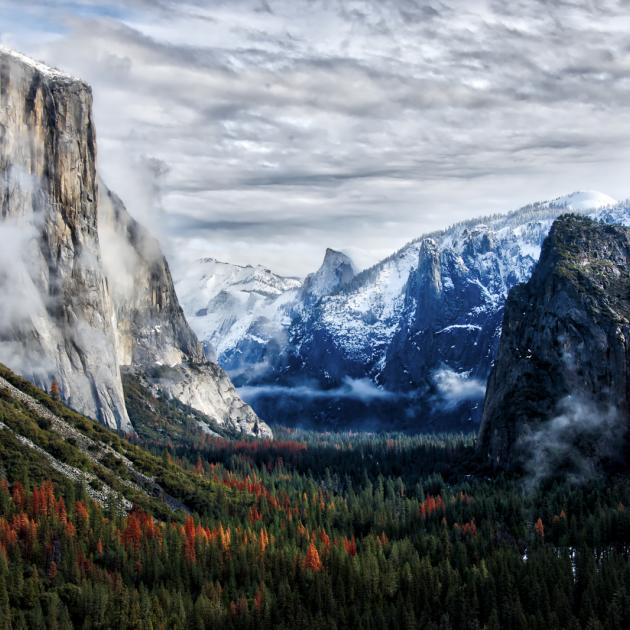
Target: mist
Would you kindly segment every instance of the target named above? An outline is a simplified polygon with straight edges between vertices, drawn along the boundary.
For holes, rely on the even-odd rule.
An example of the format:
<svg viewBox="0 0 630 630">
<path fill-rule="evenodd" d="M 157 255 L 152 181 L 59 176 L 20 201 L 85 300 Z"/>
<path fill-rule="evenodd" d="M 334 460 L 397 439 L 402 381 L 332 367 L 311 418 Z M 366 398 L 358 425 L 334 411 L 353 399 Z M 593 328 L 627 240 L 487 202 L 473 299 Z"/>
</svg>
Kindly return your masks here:
<svg viewBox="0 0 630 630">
<path fill-rule="evenodd" d="M 485 394 L 486 384 L 483 380 L 474 378 L 467 372 L 459 373 L 452 369 L 445 366 L 432 372 L 432 379 L 437 391 L 433 401 L 439 408 L 445 411 L 452 411 L 465 402 L 482 400 Z"/>
<path fill-rule="evenodd" d="M 19 165 L 12 164 L 5 171 L 2 195 L 8 195 L 17 210 L 14 216 L 8 216 L 0 219 L 0 325 L 0 362 L 22 373 L 45 379 L 54 367 L 41 351 L 37 340 L 49 335 L 47 307 L 47 295 L 43 287 L 46 279 L 41 274 L 42 265 L 39 238 L 45 217 L 43 213 L 33 214 L 32 209 L 33 200 L 44 194 L 39 181 Z M 19 136 L 7 132 L 5 141 L 19 151 L 25 150 L 31 140 L 27 133 Z"/>
<path fill-rule="evenodd" d="M 367 402 L 379 400 L 393 400 L 403 395 L 382 389 L 367 378 L 361 379 L 353 379 L 349 377 L 345 377 L 342 385 L 336 388 L 328 389 L 322 389 L 314 383 L 306 382 L 300 385 L 292 386 L 276 385 L 254 386 L 244 386 L 238 389 L 239 394 L 247 403 L 261 396 L 268 396 L 273 395 L 278 396 L 301 397 L 312 399 L 321 398 L 333 399 L 338 398 L 344 398 Z"/>
<path fill-rule="evenodd" d="M 518 440 L 517 449 L 523 458 L 526 475 L 525 481 L 528 488 L 533 490 L 546 480 L 559 475 L 571 484 L 580 484 L 597 478 L 602 474 L 604 465 L 608 462 L 621 461 L 625 425 L 617 408 L 611 404 L 601 405 L 582 395 L 569 395 L 558 403 L 556 415 L 550 420 L 541 424 L 537 427 L 527 427 L 527 432 Z"/>
</svg>

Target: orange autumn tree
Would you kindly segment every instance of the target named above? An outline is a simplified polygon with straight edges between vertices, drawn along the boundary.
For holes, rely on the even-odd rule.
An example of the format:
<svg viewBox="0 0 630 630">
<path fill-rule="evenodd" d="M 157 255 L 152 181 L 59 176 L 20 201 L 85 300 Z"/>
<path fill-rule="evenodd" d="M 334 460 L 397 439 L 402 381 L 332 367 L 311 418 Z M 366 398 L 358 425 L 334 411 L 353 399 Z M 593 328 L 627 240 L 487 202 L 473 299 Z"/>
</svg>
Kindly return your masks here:
<svg viewBox="0 0 630 630">
<path fill-rule="evenodd" d="M 304 563 L 305 568 L 310 570 L 314 572 L 319 572 L 322 568 L 322 563 L 317 549 L 314 543 L 311 542 L 307 551 Z"/>
<path fill-rule="evenodd" d="M 50 388 L 50 396 L 55 400 L 60 400 L 61 396 L 60 392 L 60 388 L 56 380 L 56 379 L 53 378 Z"/>
</svg>

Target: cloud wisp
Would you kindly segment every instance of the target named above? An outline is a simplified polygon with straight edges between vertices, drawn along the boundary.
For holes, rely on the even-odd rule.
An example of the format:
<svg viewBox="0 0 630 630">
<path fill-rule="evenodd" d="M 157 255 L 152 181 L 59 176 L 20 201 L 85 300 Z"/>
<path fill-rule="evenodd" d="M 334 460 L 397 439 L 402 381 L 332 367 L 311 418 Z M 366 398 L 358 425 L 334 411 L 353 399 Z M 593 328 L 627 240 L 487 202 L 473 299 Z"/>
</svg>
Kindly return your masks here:
<svg viewBox="0 0 630 630">
<path fill-rule="evenodd" d="M 485 394 L 486 386 L 485 381 L 471 377 L 468 373 L 459 373 L 447 367 L 444 367 L 433 372 L 432 376 L 436 391 L 434 402 L 439 408 L 445 411 L 452 411 L 465 402 L 469 402 L 482 401 Z"/>
<path fill-rule="evenodd" d="M 622 461 L 621 452 L 625 430 L 625 424 L 616 407 L 612 405 L 604 406 L 595 404 L 592 400 L 580 395 L 569 395 L 559 402 L 557 412 L 553 418 L 537 427 L 529 428 L 519 441 L 518 447 L 525 463 L 527 486 L 533 490 L 546 480 L 559 475 L 571 483 L 580 484 L 598 477 L 602 471 L 602 463 Z"/>
</svg>

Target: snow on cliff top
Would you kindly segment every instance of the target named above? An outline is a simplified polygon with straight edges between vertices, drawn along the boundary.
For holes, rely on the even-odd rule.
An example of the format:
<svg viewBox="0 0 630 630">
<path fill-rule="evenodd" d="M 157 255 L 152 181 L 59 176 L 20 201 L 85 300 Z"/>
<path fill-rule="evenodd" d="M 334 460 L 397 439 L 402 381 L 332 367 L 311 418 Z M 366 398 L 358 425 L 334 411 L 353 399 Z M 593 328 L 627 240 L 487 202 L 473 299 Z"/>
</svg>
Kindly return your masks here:
<svg viewBox="0 0 630 630">
<path fill-rule="evenodd" d="M 64 72 L 56 68 L 54 68 L 42 62 L 33 59 L 19 52 L 2 45 L 0 45 L 0 57 L 4 55 L 8 56 L 21 63 L 36 70 L 43 75 L 50 78 L 60 79 L 68 81 L 85 83 L 83 81 Z"/>
</svg>

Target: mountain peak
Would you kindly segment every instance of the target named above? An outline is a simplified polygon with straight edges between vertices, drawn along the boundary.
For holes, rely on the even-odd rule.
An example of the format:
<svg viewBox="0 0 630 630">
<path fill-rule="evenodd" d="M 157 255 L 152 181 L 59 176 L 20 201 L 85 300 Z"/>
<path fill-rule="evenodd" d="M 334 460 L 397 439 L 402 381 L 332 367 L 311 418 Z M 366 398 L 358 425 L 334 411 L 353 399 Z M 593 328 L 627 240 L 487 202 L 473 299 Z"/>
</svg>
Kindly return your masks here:
<svg viewBox="0 0 630 630">
<path fill-rule="evenodd" d="M 579 210 L 598 209 L 618 204 L 617 200 L 606 194 L 598 191 L 590 190 L 586 191 L 576 191 L 566 195 L 558 197 L 544 204 L 551 207 L 565 208 L 568 210 Z"/>
<path fill-rule="evenodd" d="M 304 289 L 305 293 L 318 298 L 331 293 L 346 285 L 353 279 L 356 274 L 356 269 L 350 257 L 342 252 L 327 247 L 323 262 L 318 271 L 308 276 L 304 283 Z"/>
<path fill-rule="evenodd" d="M 330 248 L 326 248 L 325 254 L 322 266 L 329 264 L 342 264 L 346 263 L 353 266 L 353 263 L 350 257 L 341 251 Z"/>
</svg>

